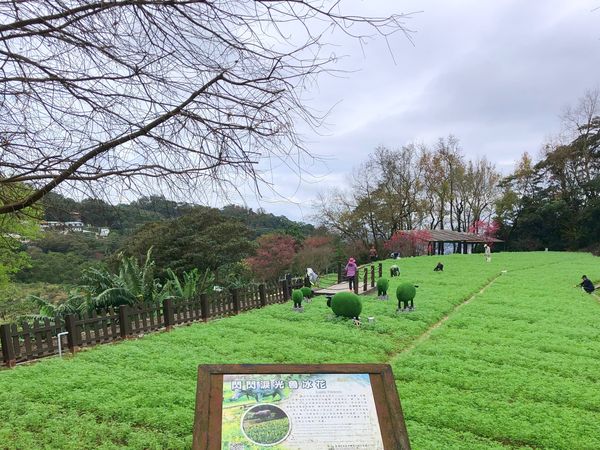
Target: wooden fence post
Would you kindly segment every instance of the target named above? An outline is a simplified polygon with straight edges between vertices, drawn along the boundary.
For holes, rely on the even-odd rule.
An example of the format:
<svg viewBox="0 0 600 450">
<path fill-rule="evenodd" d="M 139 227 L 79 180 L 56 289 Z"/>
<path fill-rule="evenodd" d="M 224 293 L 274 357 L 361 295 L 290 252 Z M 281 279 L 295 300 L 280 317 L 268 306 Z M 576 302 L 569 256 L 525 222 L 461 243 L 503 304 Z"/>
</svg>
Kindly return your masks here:
<svg viewBox="0 0 600 450">
<path fill-rule="evenodd" d="M 4 364 L 8 367 L 11 368 L 16 366 L 16 361 L 14 349 L 12 339 L 10 324 L 4 324 L 0 326 L 0 340 L 2 349 L 3 359 Z"/>
<path fill-rule="evenodd" d="M 368 288 L 368 268 L 366 267 L 364 268 L 363 283 L 363 292 L 366 292 Z"/>
<path fill-rule="evenodd" d="M 371 288 L 375 287 L 375 266 L 373 265 L 371 265 Z"/>
<path fill-rule="evenodd" d="M 120 337 L 125 340 L 130 334 L 130 318 L 128 313 L 129 309 L 128 305 L 119 305 L 119 315 L 120 333 Z"/>
<path fill-rule="evenodd" d="M 378 278 L 381 278 L 383 274 L 383 272 L 382 263 L 379 263 L 378 266 Z"/>
<path fill-rule="evenodd" d="M 163 300 L 163 309 L 164 323 L 166 331 L 171 331 L 174 325 L 174 311 L 173 302 L 171 298 Z"/>
<path fill-rule="evenodd" d="M 260 283 L 258 287 L 259 291 L 260 304 L 262 308 L 263 307 L 267 305 L 266 288 L 266 287 L 264 283 Z"/>
<path fill-rule="evenodd" d="M 359 273 L 358 268 L 354 276 L 354 293 L 357 294 L 358 294 L 359 288 L 358 289 L 359 277 Z"/>
<path fill-rule="evenodd" d="M 67 338 L 67 344 L 69 349 L 72 354 L 79 350 L 80 335 L 77 332 L 77 328 L 76 324 L 77 316 L 73 314 L 67 314 L 65 317 L 65 331 L 68 331 Z"/>
<path fill-rule="evenodd" d="M 200 295 L 200 300 L 201 312 L 203 321 L 208 321 L 210 313 L 209 310 L 208 296 L 205 292 Z"/>
<path fill-rule="evenodd" d="M 337 265 L 337 282 L 338 284 L 342 282 L 342 265 L 343 264 L 339 263 Z"/>
<path fill-rule="evenodd" d="M 288 280 L 287 278 L 285 279 L 284 279 L 282 283 L 283 295 L 283 300 L 284 302 L 289 300 L 290 296 Z"/>
<path fill-rule="evenodd" d="M 239 288 L 235 288 L 231 290 L 231 291 L 233 303 L 234 314 L 239 314 L 240 310 L 240 309 Z"/>
<path fill-rule="evenodd" d="M 291 274 L 287 273 L 285 277 L 287 284 L 287 295 L 286 300 L 290 298 L 291 298 L 292 286 L 292 278 Z"/>
</svg>

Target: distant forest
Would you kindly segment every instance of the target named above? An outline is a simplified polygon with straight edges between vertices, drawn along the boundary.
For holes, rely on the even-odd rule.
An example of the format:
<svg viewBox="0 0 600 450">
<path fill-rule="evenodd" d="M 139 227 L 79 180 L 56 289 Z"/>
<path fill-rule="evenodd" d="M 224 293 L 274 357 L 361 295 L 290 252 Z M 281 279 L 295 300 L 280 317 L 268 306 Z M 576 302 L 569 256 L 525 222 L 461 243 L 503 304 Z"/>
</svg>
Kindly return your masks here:
<svg viewBox="0 0 600 450">
<path fill-rule="evenodd" d="M 262 236 L 288 236 L 291 255 L 284 268 L 277 266 L 274 270 L 288 270 L 292 263 L 291 259 L 301 248 L 306 238 L 320 232 L 313 225 L 294 221 L 259 210 L 230 204 L 220 209 L 172 201 L 160 196 L 142 197 L 128 204 L 111 205 L 100 199 L 90 198 L 79 201 L 54 193 L 49 193 L 43 200 L 43 220 L 48 221 L 80 221 L 90 228 L 109 227 L 109 237 L 99 238 L 93 233 L 67 232 L 63 230 L 46 230 L 23 248 L 29 259 L 29 265 L 12 276 L 14 281 L 29 283 L 39 282 L 74 285 L 80 282 L 83 273 L 91 267 L 99 266 L 115 269 L 120 254 L 137 257 L 142 260 L 151 246 L 158 275 L 164 275 L 169 268 L 178 273 L 195 268 L 215 272 L 219 269 L 239 275 L 245 270 L 247 279 L 251 276 L 249 267 L 243 265 L 240 261 L 254 255 L 260 245 L 258 239 Z"/>
<path fill-rule="evenodd" d="M 178 218 L 194 211 L 213 209 L 209 207 L 172 201 L 162 196 L 144 196 L 131 203 L 112 205 L 101 199 L 95 198 L 89 198 L 78 201 L 50 191 L 42 200 L 45 221 L 66 221 L 81 220 L 84 224 L 94 227 L 107 227 L 125 234 L 133 232 L 141 225 L 151 222 Z M 238 220 L 246 225 L 251 231 L 251 237 L 254 239 L 263 234 L 274 232 L 280 232 L 300 236 L 308 236 L 316 230 L 313 225 L 293 221 L 284 216 L 276 216 L 261 209 L 255 211 L 251 208 L 235 205 L 228 205 L 218 210 L 220 214 L 226 217 Z"/>
</svg>

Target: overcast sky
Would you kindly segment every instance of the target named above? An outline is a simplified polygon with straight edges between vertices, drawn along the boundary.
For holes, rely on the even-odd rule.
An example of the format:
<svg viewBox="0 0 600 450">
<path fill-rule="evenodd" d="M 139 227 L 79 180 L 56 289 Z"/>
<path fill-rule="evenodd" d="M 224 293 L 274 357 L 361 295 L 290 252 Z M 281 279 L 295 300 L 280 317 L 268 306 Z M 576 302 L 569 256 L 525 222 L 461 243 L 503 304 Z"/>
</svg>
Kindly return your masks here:
<svg viewBox="0 0 600 450">
<path fill-rule="evenodd" d="M 373 15 L 418 11 L 406 24 L 416 32 L 412 35 L 413 45 L 400 33 L 390 39 L 393 58 L 384 40 L 372 41 L 362 50 L 358 44 L 340 36 L 332 36 L 331 41 L 339 45 L 335 53 L 348 56 L 339 63 L 341 68 L 358 70 L 342 78 L 323 77 L 310 95 L 310 105 L 324 111 L 337 104 L 328 117 L 326 129 L 321 130 L 322 135 L 305 133 L 307 149 L 326 160 L 305 167 L 313 176 L 304 176 L 301 181 L 282 166 L 272 171 L 273 187 L 282 198 L 265 191 L 261 201 L 246 196 L 248 206 L 257 207 L 298 220 L 311 221 L 313 199 L 331 186 L 343 186 L 356 165 L 380 144 L 395 148 L 411 142 L 434 143 L 438 138 L 453 134 L 460 140 L 464 154 L 469 158 L 484 156 L 496 163 L 498 169 L 507 174 L 522 153 L 537 154 L 547 138 L 560 130 L 560 113 L 567 105 L 575 103 L 585 90 L 600 86 L 600 0 L 489 1 L 375 0 L 354 0 L 352 12 Z"/>
</svg>

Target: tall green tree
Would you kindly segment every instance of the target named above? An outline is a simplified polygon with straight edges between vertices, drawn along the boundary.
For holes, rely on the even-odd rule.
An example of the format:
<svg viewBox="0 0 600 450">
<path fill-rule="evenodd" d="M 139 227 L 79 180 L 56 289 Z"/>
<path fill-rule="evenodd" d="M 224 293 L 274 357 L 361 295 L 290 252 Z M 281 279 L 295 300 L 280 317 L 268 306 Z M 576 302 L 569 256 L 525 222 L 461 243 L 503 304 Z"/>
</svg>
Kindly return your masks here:
<svg viewBox="0 0 600 450">
<path fill-rule="evenodd" d="M 563 116 L 563 139 L 547 144 L 542 158 L 535 164 L 525 155 L 513 173 L 502 180 L 503 196 L 497 204 L 498 217 L 502 225 L 500 237 L 509 241 L 508 245 L 515 249 L 537 249 L 548 247 L 556 250 L 600 247 L 600 91 L 587 91 L 574 108 L 568 108 Z"/>
<path fill-rule="evenodd" d="M 196 269 L 203 273 L 206 269 L 214 271 L 220 266 L 239 261 L 252 254 L 254 250 L 254 245 L 249 239 L 250 231 L 245 225 L 237 221 L 224 217 L 217 209 L 202 207 L 198 207 L 188 214 L 178 218 L 165 221 L 150 223 L 143 226 L 126 240 L 122 248 L 123 253 L 141 259 L 152 246 L 158 274 L 161 278 L 166 277 L 168 268 L 172 269 L 174 273 L 180 275 L 185 271 Z"/>
<path fill-rule="evenodd" d="M 462 153 L 458 139 L 451 135 L 446 138 L 439 139 L 434 148 L 430 150 L 427 146 L 410 144 L 394 150 L 380 145 L 355 171 L 351 189 L 345 192 L 338 189 L 320 197 L 318 205 L 319 213 L 317 217 L 322 224 L 342 235 L 347 242 L 357 243 L 368 249 L 372 243 L 382 252 L 383 242 L 387 241 L 398 231 L 424 228 L 466 231 L 477 221 L 490 219 L 494 211 L 494 202 L 498 195 L 497 185 L 500 177 L 493 164 L 484 159 L 467 160 Z"/>
</svg>

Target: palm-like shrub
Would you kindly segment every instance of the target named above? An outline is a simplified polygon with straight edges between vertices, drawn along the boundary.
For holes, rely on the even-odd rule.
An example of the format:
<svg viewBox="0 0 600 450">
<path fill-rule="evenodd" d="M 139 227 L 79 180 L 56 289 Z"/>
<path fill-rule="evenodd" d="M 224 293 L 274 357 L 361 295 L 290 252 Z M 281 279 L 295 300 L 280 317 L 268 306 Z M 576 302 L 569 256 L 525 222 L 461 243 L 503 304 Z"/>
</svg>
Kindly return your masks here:
<svg viewBox="0 0 600 450">
<path fill-rule="evenodd" d="M 54 304 L 38 296 L 32 295 L 29 298 L 33 300 L 39 309 L 39 314 L 27 317 L 35 319 L 44 318 L 54 318 L 58 316 L 63 317 L 69 314 L 75 314 L 84 312 L 88 312 L 91 308 L 91 301 L 89 293 L 77 290 L 73 290 L 69 292 L 67 300 L 57 305 Z"/>
<path fill-rule="evenodd" d="M 93 307 L 97 309 L 101 309 L 123 305 L 151 304 L 169 297 L 168 289 L 163 289 L 154 277 L 154 262 L 151 258 L 151 248 L 147 253 L 143 267 L 139 264 L 135 257 L 120 257 L 118 274 L 112 274 L 102 269 L 92 269 L 85 272 L 83 277 L 86 289 L 91 294 Z"/>
<path fill-rule="evenodd" d="M 378 296 L 383 296 L 387 295 L 387 291 L 389 286 L 389 280 L 385 278 L 381 278 L 379 279 L 378 279 L 376 284 L 378 292 Z"/>
<path fill-rule="evenodd" d="M 362 304 L 360 298 L 355 294 L 351 292 L 338 292 L 333 297 L 331 303 L 331 308 L 335 315 L 350 318 L 358 318 L 362 310 Z"/>
<path fill-rule="evenodd" d="M 166 290 L 162 289 L 154 278 L 154 262 L 151 258 L 152 250 L 151 248 L 146 255 L 146 260 L 141 267 L 134 257 L 121 257 L 118 273 L 114 274 L 102 269 L 93 269 L 86 272 L 83 277 L 86 289 L 92 294 L 94 307 L 100 309 L 122 305 L 149 304 L 164 299 L 168 295 Z"/>
<path fill-rule="evenodd" d="M 180 300 L 187 301 L 192 300 L 197 294 L 207 292 L 214 284 L 214 277 L 208 268 L 202 275 L 196 268 L 188 272 L 184 272 L 181 279 L 169 268 L 167 271 L 168 280 L 161 290 L 167 298 L 172 298 L 176 301 Z"/>
<path fill-rule="evenodd" d="M 85 271 L 82 278 L 84 285 L 81 290 L 72 291 L 67 301 L 59 305 L 55 305 L 38 297 L 33 297 L 40 308 L 39 317 L 53 317 L 72 313 L 98 311 L 122 305 L 135 305 L 154 304 L 169 298 L 176 300 L 191 300 L 200 292 L 205 292 L 213 283 L 213 277 L 208 269 L 202 276 L 197 269 L 184 273 L 181 279 L 171 270 L 167 268 L 168 280 L 163 286 L 154 276 L 154 262 L 151 258 L 151 248 L 147 253 L 146 259 L 143 265 L 138 264 L 137 258 L 120 256 L 118 273 L 114 274 L 99 268 L 90 268 Z"/>
</svg>

